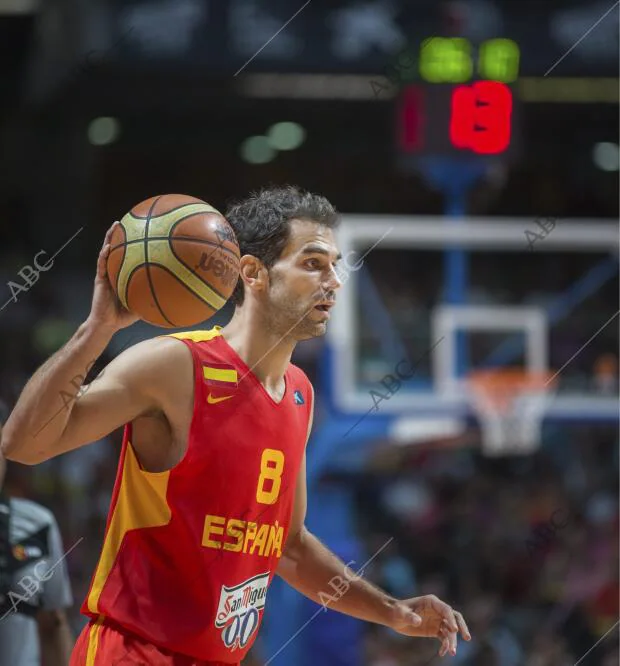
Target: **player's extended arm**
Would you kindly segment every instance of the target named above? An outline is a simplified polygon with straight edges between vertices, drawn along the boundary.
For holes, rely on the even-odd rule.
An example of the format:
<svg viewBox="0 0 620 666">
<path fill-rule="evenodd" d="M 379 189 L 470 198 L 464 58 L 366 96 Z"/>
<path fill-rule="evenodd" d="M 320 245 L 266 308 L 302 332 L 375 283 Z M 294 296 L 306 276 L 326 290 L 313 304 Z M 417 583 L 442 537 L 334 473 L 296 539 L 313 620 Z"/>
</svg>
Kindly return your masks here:
<svg viewBox="0 0 620 666">
<path fill-rule="evenodd" d="M 79 391 L 79 378 L 84 378 L 88 371 L 107 346 L 115 332 L 136 321 L 136 316 L 124 310 L 117 301 L 106 276 L 106 262 L 113 225 L 108 232 L 98 259 L 91 311 L 88 318 L 64 347 L 40 367 L 26 385 L 2 431 L 1 450 L 8 459 L 27 464 L 34 464 L 101 438 L 136 417 L 157 408 L 167 414 L 164 404 L 174 394 L 175 382 L 187 382 L 187 371 L 192 372 L 191 357 L 185 346 L 172 339 L 155 339 L 136 345 L 113 360 L 85 391 Z"/>
<path fill-rule="evenodd" d="M 363 571 L 355 572 L 351 569 L 304 527 L 307 504 L 306 459 L 304 455 L 297 482 L 291 531 L 276 573 L 300 593 L 323 606 L 366 621 L 384 625 L 409 636 L 437 637 L 441 643 L 439 655 L 455 654 L 458 631 L 466 640 L 470 640 L 470 635 L 462 615 L 433 595 L 429 595 L 406 600 L 398 600 L 363 579 Z"/>
<path fill-rule="evenodd" d="M 276 573 L 298 591 L 317 603 L 363 620 L 390 626 L 394 618 L 394 608 L 397 601 L 356 574 L 304 526 L 307 501 L 305 458 L 304 456 L 296 487 L 294 511 L 290 534 Z M 410 612 L 411 622 L 420 624 L 421 619 Z"/>
<path fill-rule="evenodd" d="M 3 429 L 1 448 L 7 459 L 26 464 L 35 464 L 102 438 L 119 427 L 139 416 L 157 411 L 167 415 L 167 407 L 177 383 L 179 392 L 186 390 L 188 379 L 192 372 L 191 358 L 188 351 L 174 339 L 157 338 L 140 343 L 120 354 L 88 385 L 81 390 L 71 380 L 77 375 L 85 375 L 84 367 L 101 353 L 103 341 L 101 336 L 95 331 L 90 332 L 85 326 L 81 327 L 67 345 L 45 363 L 28 382 Z"/>
<path fill-rule="evenodd" d="M 334 554 L 306 529 L 304 524 L 307 507 L 306 454 L 304 453 L 296 484 L 293 515 L 289 535 L 277 571 L 278 575 L 298 591 L 314 601 L 363 620 L 389 625 L 392 621 L 396 600 L 357 576 Z M 311 416 L 308 426 L 306 445 L 309 438 L 313 423 L 314 409 L 314 394 Z M 346 594 L 341 593 L 346 587 Z M 410 613 L 412 622 L 414 617 Z"/>
<path fill-rule="evenodd" d="M 307 597 L 323 606 L 363 620 L 387 626 L 398 632 L 409 636 L 434 637 L 440 641 L 439 655 L 456 654 L 458 632 L 466 640 L 470 640 L 470 635 L 462 615 L 433 595 L 401 600 L 392 597 L 363 579 L 364 571 L 355 572 L 351 569 L 302 525 L 298 532 L 287 541 L 277 572 L 288 584 Z M 300 478 L 301 494 L 305 494 L 305 485 Z"/>
</svg>

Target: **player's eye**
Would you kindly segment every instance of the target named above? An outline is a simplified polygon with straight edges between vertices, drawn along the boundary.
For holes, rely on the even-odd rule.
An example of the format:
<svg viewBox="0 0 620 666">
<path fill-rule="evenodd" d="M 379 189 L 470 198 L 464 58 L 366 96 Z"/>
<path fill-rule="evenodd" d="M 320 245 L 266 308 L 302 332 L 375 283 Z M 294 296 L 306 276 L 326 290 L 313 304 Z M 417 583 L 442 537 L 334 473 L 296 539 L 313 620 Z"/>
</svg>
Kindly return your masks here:
<svg viewBox="0 0 620 666">
<path fill-rule="evenodd" d="M 320 268 L 321 264 L 320 260 L 319 260 L 315 258 L 313 259 L 309 259 L 309 260 L 305 262 L 307 267 L 311 269 L 316 269 Z"/>
</svg>

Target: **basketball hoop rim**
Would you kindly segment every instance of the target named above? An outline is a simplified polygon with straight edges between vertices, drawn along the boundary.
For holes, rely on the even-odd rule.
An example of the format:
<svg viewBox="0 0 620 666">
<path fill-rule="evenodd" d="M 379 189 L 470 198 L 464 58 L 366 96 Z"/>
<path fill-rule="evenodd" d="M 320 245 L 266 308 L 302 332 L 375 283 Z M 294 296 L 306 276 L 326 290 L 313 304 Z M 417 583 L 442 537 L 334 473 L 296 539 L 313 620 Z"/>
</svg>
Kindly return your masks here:
<svg viewBox="0 0 620 666">
<path fill-rule="evenodd" d="M 520 368 L 503 368 L 499 369 L 483 370 L 471 372 L 464 383 L 469 390 L 469 399 L 473 402 L 477 409 L 487 409 L 501 414 L 510 410 L 511 405 L 521 397 L 530 397 L 534 399 L 542 399 L 554 391 L 555 385 L 555 373 L 551 371 L 536 371 Z"/>
</svg>

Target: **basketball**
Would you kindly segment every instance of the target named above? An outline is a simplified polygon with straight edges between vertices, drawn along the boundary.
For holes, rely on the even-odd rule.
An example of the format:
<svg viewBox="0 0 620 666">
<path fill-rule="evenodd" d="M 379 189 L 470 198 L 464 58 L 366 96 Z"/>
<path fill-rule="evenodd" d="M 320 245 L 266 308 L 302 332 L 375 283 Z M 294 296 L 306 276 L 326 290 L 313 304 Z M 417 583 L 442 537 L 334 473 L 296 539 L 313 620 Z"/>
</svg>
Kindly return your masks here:
<svg viewBox="0 0 620 666">
<path fill-rule="evenodd" d="M 204 201 L 187 195 L 169 194 L 150 198 L 133 207 L 121 220 L 111 237 L 107 266 L 109 280 L 121 304 L 143 320 L 159 327 L 170 328 L 193 326 L 210 318 L 223 307 L 235 288 L 239 274 L 240 250 L 233 230 L 221 213 Z"/>
</svg>

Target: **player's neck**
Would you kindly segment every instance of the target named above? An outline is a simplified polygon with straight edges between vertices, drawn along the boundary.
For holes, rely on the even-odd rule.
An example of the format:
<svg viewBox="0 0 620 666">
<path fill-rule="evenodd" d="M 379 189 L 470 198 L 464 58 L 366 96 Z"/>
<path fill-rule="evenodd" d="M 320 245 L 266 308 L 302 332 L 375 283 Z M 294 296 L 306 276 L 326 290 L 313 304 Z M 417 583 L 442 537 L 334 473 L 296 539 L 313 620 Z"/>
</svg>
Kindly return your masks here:
<svg viewBox="0 0 620 666">
<path fill-rule="evenodd" d="M 283 378 L 290 361 L 296 342 L 288 336 L 284 337 L 271 329 L 267 322 L 262 321 L 260 316 L 252 316 L 247 308 L 237 308 L 230 322 L 220 331 L 228 343 L 270 393 L 276 393 L 282 388 Z"/>
</svg>

